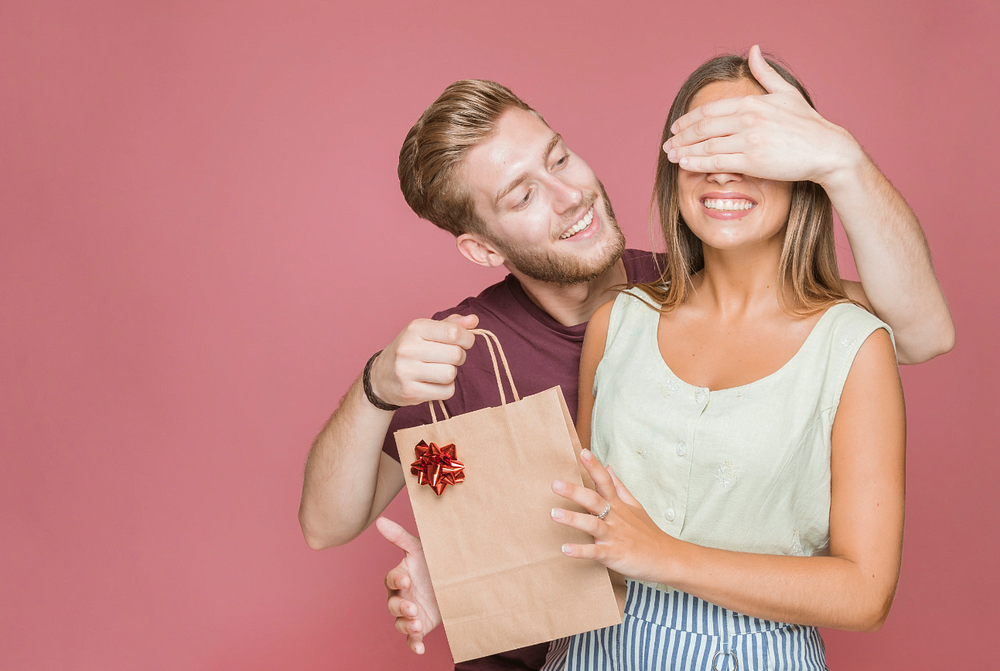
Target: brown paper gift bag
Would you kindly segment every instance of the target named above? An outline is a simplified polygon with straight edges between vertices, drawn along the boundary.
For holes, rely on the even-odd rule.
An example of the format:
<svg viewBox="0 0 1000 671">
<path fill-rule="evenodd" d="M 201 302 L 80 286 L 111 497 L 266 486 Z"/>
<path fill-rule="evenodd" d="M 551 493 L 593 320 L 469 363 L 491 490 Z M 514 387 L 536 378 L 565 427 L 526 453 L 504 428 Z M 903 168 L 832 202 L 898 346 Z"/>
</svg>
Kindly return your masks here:
<svg viewBox="0 0 1000 671">
<path fill-rule="evenodd" d="M 492 357 L 498 385 L 500 405 L 449 418 L 442 403 L 443 421 L 439 421 L 431 405 L 432 424 L 399 430 L 394 434 L 409 494 L 453 658 L 456 663 L 620 623 L 624 602 L 624 580 L 616 574 L 614 587 L 608 570 L 598 562 L 568 558 L 560 552 L 563 543 L 592 543 L 591 535 L 556 523 L 549 516 L 553 507 L 584 511 L 551 491 L 551 482 L 556 479 L 594 486 L 579 462 L 580 443 L 562 392 L 558 386 L 520 400 L 497 336 L 486 330 L 472 331 L 484 337 Z M 464 464 L 464 481 L 445 487 L 440 495 L 410 472 L 420 441 L 440 447 L 455 444 L 455 458 Z M 507 401 L 496 353 L 505 371 L 514 401 Z"/>
</svg>

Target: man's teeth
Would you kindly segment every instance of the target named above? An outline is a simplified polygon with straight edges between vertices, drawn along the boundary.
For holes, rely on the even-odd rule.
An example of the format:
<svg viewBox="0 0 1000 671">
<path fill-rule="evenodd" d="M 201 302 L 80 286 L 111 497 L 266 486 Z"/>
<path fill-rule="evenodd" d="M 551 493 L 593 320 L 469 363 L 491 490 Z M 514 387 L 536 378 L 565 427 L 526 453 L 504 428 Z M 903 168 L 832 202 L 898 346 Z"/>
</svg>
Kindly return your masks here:
<svg viewBox="0 0 1000 671">
<path fill-rule="evenodd" d="M 559 239 L 566 239 L 587 228 L 591 223 L 593 219 L 593 207 L 591 207 L 583 218 L 575 225 L 563 234 Z"/>
<path fill-rule="evenodd" d="M 739 199 L 740 200 L 718 199 L 706 199 L 702 201 L 705 207 L 709 209 L 721 211 L 745 211 L 753 208 L 756 205 L 750 201 Z"/>
</svg>

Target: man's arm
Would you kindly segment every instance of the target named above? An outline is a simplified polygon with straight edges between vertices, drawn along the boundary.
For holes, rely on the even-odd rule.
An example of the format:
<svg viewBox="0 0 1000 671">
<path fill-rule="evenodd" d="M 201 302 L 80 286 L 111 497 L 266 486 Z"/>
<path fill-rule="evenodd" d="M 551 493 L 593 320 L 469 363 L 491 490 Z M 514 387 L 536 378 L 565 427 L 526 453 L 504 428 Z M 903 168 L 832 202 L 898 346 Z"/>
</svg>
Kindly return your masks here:
<svg viewBox="0 0 1000 671">
<path fill-rule="evenodd" d="M 663 145 L 669 159 L 687 170 L 699 172 L 735 172 L 765 179 L 816 182 L 825 188 L 846 230 L 863 288 L 856 283 L 847 283 L 848 296 L 872 307 L 876 314 L 893 328 L 899 363 L 920 363 L 952 349 L 956 336 L 949 309 L 935 275 L 926 239 L 917 218 L 901 196 L 847 131 L 829 122 L 812 109 L 798 91 L 768 65 L 755 45 L 749 55 L 751 70 L 768 95 L 724 99 L 698 108 L 681 117 L 671 129 L 676 134 Z"/>
<path fill-rule="evenodd" d="M 862 151 L 855 167 L 844 171 L 821 184 L 830 196 L 848 237 L 861 282 L 845 282 L 848 295 L 861 303 L 870 305 L 876 314 L 893 328 L 897 349 L 897 360 L 904 364 L 921 363 L 951 350 L 955 342 L 955 330 L 948 305 L 934 272 L 929 247 L 918 220 L 901 195 Z"/>
<path fill-rule="evenodd" d="M 367 400 L 359 377 L 351 387 L 339 406 L 315 440 L 306 462 L 299 519 L 306 542 L 315 550 L 347 543 L 366 529 L 402 488 L 404 481 L 400 465 L 381 451 L 393 413 L 377 408 Z M 389 404 L 407 406 L 452 397 L 457 369 L 465 360 L 465 352 L 475 341 L 469 330 L 479 322 L 476 316 L 453 315 L 442 321 L 420 319 L 410 323 L 376 359 L 371 369 L 371 384 L 376 396 Z"/>
</svg>

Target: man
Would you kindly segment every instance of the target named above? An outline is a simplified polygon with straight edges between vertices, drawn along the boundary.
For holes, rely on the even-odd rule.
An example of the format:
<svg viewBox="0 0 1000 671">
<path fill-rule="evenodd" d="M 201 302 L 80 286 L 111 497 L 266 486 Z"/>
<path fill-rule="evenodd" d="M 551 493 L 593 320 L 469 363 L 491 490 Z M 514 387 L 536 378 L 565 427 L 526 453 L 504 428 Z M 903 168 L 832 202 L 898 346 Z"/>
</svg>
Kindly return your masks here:
<svg viewBox="0 0 1000 671">
<path fill-rule="evenodd" d="M 503 343 L 520 392 L 526 396 L 560 383 L 574 415 L 577 397 L 577 369 L 586 323 L 599 305 L 613 298 L 615 285 L 654 280 L 658 274 L 652 254 L 627 250 L 606 194 L 593 172 L 537 114 L 505 88 L 491 82 L 467 81 L 450 85 L 410 131 L 400 153 L 399 178 L 408 204 L 422 217 L 455 234 L 459 251 L 472 262 L 488 267 L 505 266 L 511 273 L 504 281 L 429 320 L 412 321 L 386 349 L 372 358 L 314 443 L 306 466 L 300 520 L 308 545 L 317 549 L 347 543 L 374 521 L 404 483 L 392 439 L 394 429 L 430 422 L 425 402 L 444 398 L 452 415 L 498 404 L 492 365 L 484 347 L 474 348 L 470 329 L 478 325 L 495 332 Z M 948 309 L 935 279 L 923 233 L 913 214 L 848 133 L 823 119 L 765 62 L 756 47 L 751 52 L 751 69 L 770 95 L 725 100 L 694 110 L 680 120 L 664 150 L 685 169 L 704 172 L 738 172 L 766 179 L 817 181 L 826 189 L 845 226 L 866 291 L 853 282 L 847 291 L 894 327 L 900 362 L 919 363 L 951 348 L 954 336 Z M 423 652 L 422 638 L 439 620 L 417 539 L 383 518 L 379 530 L 408 554 L 387 577 L 390 610 L 414 651 Z M 540 668 L 547 651 L 544 645 L 458 665 L 462 669 Z"/>
</svg>

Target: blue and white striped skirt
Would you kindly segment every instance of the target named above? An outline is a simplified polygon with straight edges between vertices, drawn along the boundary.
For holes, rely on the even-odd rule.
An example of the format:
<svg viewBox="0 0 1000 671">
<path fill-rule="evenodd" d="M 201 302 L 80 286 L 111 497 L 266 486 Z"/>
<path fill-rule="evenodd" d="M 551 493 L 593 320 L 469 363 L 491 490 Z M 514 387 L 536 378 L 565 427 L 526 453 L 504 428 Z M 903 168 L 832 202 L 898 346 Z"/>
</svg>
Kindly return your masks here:
<svg viewBox="0 0 1000 671">
<path fill-rule="evenodd" d="M 764 620 L 736 613 L 680 591 L 666 592 L 629 580 L 623 624 L 578 635 L 552 643 L 543 671 L 626 671 L 651 669 L 677 671 L 826 671 L 824 644 L 816 628 Z"/>
</svg>

